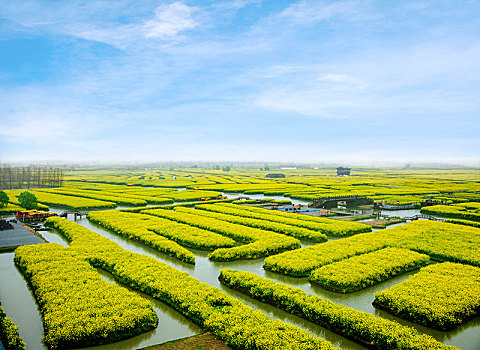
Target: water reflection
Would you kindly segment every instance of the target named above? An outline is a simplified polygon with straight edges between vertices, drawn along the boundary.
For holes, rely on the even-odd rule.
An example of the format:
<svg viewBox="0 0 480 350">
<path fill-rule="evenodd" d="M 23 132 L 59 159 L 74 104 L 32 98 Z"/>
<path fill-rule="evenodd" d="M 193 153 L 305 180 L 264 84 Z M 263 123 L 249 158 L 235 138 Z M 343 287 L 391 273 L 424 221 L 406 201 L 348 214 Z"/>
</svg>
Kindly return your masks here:
<svg viewBox="0 0 480 350">
<path fill-rule="evenodd" d="M 392 286 L 403 281 L 418 271 L 412 271 L 383 282 L 379 284 L 354 293 L 344 294 L 332 292 L 310 283 L 307 278 L 297 278 L 267 271 L 263 269 L 263 258 L 251 260 L 242 260 L 227 262 L 215 262 L 208 260 L 208 251 L 189 249 L 196 255 L 196 263 L 194 267 L 159 253 L 139 243 L 130 241 L 122 237 L 115 235 L 117 242 L 122 242 L 122 247 L 128 250 L 149 255 L 174 267 L 183 271 L 187 271 L 190 275 L 207 284 L 217 287 L 248 305 L 263 311 L 271 316 L 296 325 L 330 341 L 342 349 L 364 349 L 364 347 L 308 321 L 292 315 L 267 304 L 262 303 L 220 284 L 218 277 L 221 269 L 228 268 L 245 271 L 302 289 L 308 294 L 315 294 L 337 303 L 389 319 L 397 320 L 402 324 L 416 328 L 419 332 L 429 334 L 438 340 L 458 347 L 465 350 L 477 350 L 480 342 L 478 335 L 479 331 L 478 319 L 472 320 L 463 326 L 449 332 L 440 332 L 401 319 L 373 307 L 374 293 Z M 110 239 L 113 234 L 91 224 L 86 219 L 82 219 L 79 223 Z"/>
<path fill-rule="evenodd" d="M 110 283 L 115 283 L 119 286 L 130 290 L 150 300 L 159 319 L 159 323 L 157 328 L 148 332 L 139 335 L 119 342 L 93 347 L 87 349 L 109 350 L 120 349 L 135 349 L 140 346 L 143 347 L 157 344 L 197 334 L 202 333 L 202 328 L 191 321 L 175 310 L 164 303 L 153 298 L 146 294 L 116 282 L 112 274 L 98 267 L 97 270 L 103 279 Z"/>
<path fill-rule="evenodd" d="M 278 195 L 274 195 L 254 194 L 244 194 L 241 192 L 222 192 L 222 195 L 226 195 L 230 198 L 243 197 L 248 197 L 251 199 L 264 199 L 285 200 L 289 200 L 295 205 L 301 204 L 302 205 L 307 205 L 311 203 L 311 201 L 300 200 Z"/>
<path fill-rule="evenodd" d="M 19 328 L 19 334 L 24 340 L 29 350 L 45 350 L 48 348 L 42 343 L 43 325 L 40 313 L 34 297 L 26 281 L 13 263 L 14 253 L 2 253 L 0 256 L 0 300 L 4 309 L 7 314 Z"/>
<path fill-rule="evenodd" d="M 168 255 L 151 248 L 144 244 L 127 238 L 116 234 L 110 231 L 104 229 L 100 226 L 96 224 L 92 223 L 85 218 L 80 219 L 76 221 L 76 222 L 89 229 L 115 242 L 124 249 L 133 252 L 146 255 L 165 262 L 183 271 L 190 271 L 194 269 L 194 265 L 186 263 Z"/>
<path fill-rule="evenodd" d="M 222 268 L 228 268 L 251 272 L 260 276 L 303 289 L 306 293 L 319 295 L 334 302 L 373 314 L 377 316 L 395 320 L 402 324 L 414 327 L 420 332 L 431 335 L 438 340 L 465 350 L 476 350 L 480 348 L 480 318 L 476 318 L 449 332 L 441 332 L 400 319 L 381 310 L 375 309 L 372 304 L 375 292 L 385 289 L 404 280 L 417 271 L 413 271 L 396 277 L 375 286 L 350 294 L 341 294 L 326 290 L 309 282 L 307 278 L 295 278 L 263 270 L 263 259 L 245 260 L 229 262 L 213 262 L 208 259 L 208 251 L 189 249 L 196 255 L 196 265 L 187 264 L 142 244 L 117 235 L 89 222 L 85 217 L 76 221 L 81 225 L 117 243 L 126 250 L 150 256 L 190 275 L 209 285 L 215 286 L 252 307 L 260 310 L 275 318 L 294 324 L 320 337 L 327 339 L 342 349 L 365 349 L 362 346 L 317 325 L 269 305 L 262 303 L 220 284 L 218 280 L 219 272 Z M 41 342 L 43 326 L 34 298 L 21 274 L 17 271 L 13 263 L 13 253 L 0 254 L 0 297 L 8 314 L 20 327 L 21 336 L 26 340 L 29 349 L 47 349 Z M 164 303 L 145 296 L 152 301 L 160 320 L 158 328 L 149 332 L 127 340 L 113 344 L 95 347 L 99 349 L 133 349 L 184 337 L 201 332 L 201 328 Z M 41 232 L 48 241 L 68 246 L 67 242 L 54 232 Z M 392 215 L 409 216 L 417 214 L 418 210 L 399 212 L 388 212 Z M 103 270 L 99 270 L 100 275 L 111 283 L 116 283 L 111 275 Z M 252 198 L 265 198 L 286 199 L 280 196 L 248 195 Z M 302 246 L 314 245 L 318 243 L 302 242 Z M 64 210 L 56 209 L 57 213 Z M 329 239 L 343 239 L 330 237 Z"/>
</svg>

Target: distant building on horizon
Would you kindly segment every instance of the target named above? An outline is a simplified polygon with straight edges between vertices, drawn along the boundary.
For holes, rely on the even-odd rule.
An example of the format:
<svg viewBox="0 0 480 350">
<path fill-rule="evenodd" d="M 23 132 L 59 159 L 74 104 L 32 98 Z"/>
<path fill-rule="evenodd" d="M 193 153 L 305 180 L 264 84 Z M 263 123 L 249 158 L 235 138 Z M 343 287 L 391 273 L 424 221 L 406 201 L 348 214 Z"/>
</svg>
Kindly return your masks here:
<svg viewBox="0 0 480 350">
<path fill-rule="evenodd" d="M 269 178 L 285 178 L 285 175 L 281 173 L 270 173 L 272 174 L 268 174 L 264 177 Z"/>
<path fill-rule="evenodd" d="M 337 170 L 337 176 L 350 176 L 350 174 L 351 168 L 339 167 L 335 170 Z"/>
</svg>

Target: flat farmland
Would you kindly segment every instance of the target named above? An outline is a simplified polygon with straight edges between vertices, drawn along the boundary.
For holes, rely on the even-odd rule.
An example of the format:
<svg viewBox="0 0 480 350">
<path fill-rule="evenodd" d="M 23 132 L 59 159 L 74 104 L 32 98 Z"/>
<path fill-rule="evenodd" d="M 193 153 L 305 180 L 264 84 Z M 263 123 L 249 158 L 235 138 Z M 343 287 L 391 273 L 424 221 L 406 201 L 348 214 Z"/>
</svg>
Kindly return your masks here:
<svg viewBox="0 0 480 350">
<path fill-rule="evenodd" d="M 276 202 L 296 201 L 288 193 L 292 188 L 291 179 L 300 179 L 298 187 L 305 186 L 303 176 L 294 175 L 286 182 L 275 180 L 265 184 L 258 175 L 246 172 L 229 176 L 230 183 L 198 185 L 213 174 L 194 176 L 189 190 L 143 186 L 128 187 L 120 184 L 78 181 L 74 179 L 55 193 L 74 194 L 86 190 L 89 197 L 130 198 L 153 197 L 173 199 L 170 203 L 150 203 L 113 209 L 94 210 L 77 221 L 55 218 L 46 220 L 53 230 L 40 233 L 50 243 L 24 247 L 0 256 L 1 275 L 0 298 L 6 314 L 19 328 L 19 334 L 30 349 L 90 347 L 101 349 L 134 349 L 163 343 L 208 331 L 230 347 L 238 349 L 338 349 L 390 348 L 477 349 L 480 301 L 475 298 L 479 279 L 480 229 L 474 226 L 421 219 L 398 224 L 383 230 L 373 229 L 364 223 L 268 209 Z M 432 301 L 445 314 L 435 318 L 427 316 L 408 317 L 394 306 L 400 296 L 417 302 L 410 307 L 419 309 L 419 299 L 428 299 L 428 291 L 439 287 L 442 283 L 440 295 L 445 295 Z M 434 193 L 434 182 L 451 184 L 449 196 L 478 193 L 477 182 L 466 180 L 462 190 L 456 173 L 444 173 L 429 181 L 428 192 Z M 353 195 L 357 186 L 351 183 L 370 181 L 380 187 L 382 176 L 369 173 L 367 178 L 332 180 L 319 174 L 311 175 L 311 183 L 318 187 L 321 182 L 338 181 L 337 187 L 346 187 Z M 200 192 L 214 193 L 214 197 L 228 192 L 230 197 L 247 196 L 256 181 L 258 185 L 251 196 L 274 199 L 253 205 L 216 202 Z M 74 309 L 79 314 L 66 326 L 59 320 Z M 177 196 L 184 191 L 198 191 L 204 202 L 192 202 L 199 197 L 192 194 Z M 411 194 L 414 180 L 404 180 L 404 192 Z M 80 288 L 74 296 L 65 292 L 80 283 L 90 287 Z M 249 184 L 236 183 L 236 196 L 231 195 L 233 181 L 241 182 L 245 178 L 251 179 Z M 62 279 L 62 273 L 79 276 L 74 280 Z M 467 285 L 471 295 L 459 289 L 457 285 Z M 450 285 L 442 281 L 450 278 L 460 282 Z M 90 298 L 106 302 L 84 304 Z M 22 298 L 25 307 L 18 308 L 17 299 Z M 51 271 L 47 282 L 43 271 Z M 413 289 L 418 292 L 410 297 L 408 291 Z M 446 321 L 450 314 L 455 315 L 453 321 Z M 428 272 L 437 266 L 440 272 Z M 54 211 L 65 210 L 51 205 Z M 58 288 L 55 292 L 47 283 Z"/>
</svg>

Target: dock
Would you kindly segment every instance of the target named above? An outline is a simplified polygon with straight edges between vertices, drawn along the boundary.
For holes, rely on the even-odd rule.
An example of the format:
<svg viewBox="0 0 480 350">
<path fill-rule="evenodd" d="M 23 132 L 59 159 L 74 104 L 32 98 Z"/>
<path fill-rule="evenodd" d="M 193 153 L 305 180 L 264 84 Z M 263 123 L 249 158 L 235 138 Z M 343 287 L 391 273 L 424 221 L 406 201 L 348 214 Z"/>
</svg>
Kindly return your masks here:
<svg viewBox="0 0 480 350">
<path fill-rule="evenodd" d="M 4 230 L 0 231 L 0 252 L 8 251 L 12 251 L 19 246 L 24 245 L 32 244 L 45 243 L 45 241 L 23 226 L 17 223 L 12 223 L 13 229 Z"/>
</svg>

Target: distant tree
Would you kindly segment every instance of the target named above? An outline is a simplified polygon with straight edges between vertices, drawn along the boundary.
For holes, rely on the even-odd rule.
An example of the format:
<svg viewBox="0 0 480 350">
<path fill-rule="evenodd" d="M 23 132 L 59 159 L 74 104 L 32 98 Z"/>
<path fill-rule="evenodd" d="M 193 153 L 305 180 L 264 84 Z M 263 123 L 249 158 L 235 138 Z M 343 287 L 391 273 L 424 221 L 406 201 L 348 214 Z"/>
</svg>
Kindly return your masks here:
<svg viewBox="0 0 480 350">
<path fill-rule="evenodd" d="M 23 191 L 18 197 L 19 202 L 21 206 L 28 210 L 33 209 L 37 209 L 37 199 L 35 195 L 31 192 L 27 191 Z"/>
<path fill-rule="evenodd" d="M 6 192 L 2 191 L 0 191 L 0 208 L 8 206 L 9 198 Z"/>
<path fill-rule="evenodd" d="M 215 165 L 214 169 L 216 170 L 220 170 L 220 165 Z"/>
<path fill-rule="evenodd" d="M 265 165 L 264 168 L 265 171 L 269 171 L 270 169 L 268 165 Z"/>
<path fill-rule="evenodd" d="M 229 166 L 225 166 L 221 169 L 224 171 L 228 171 L 227 172 L 231 170 L 231 167 Z"/>
<path fill-rule="evenodd" d="M 195 164 L 194 166 L 193 164 L 193 168 L 198 168 L 198 165 Z"/>
</svg>

